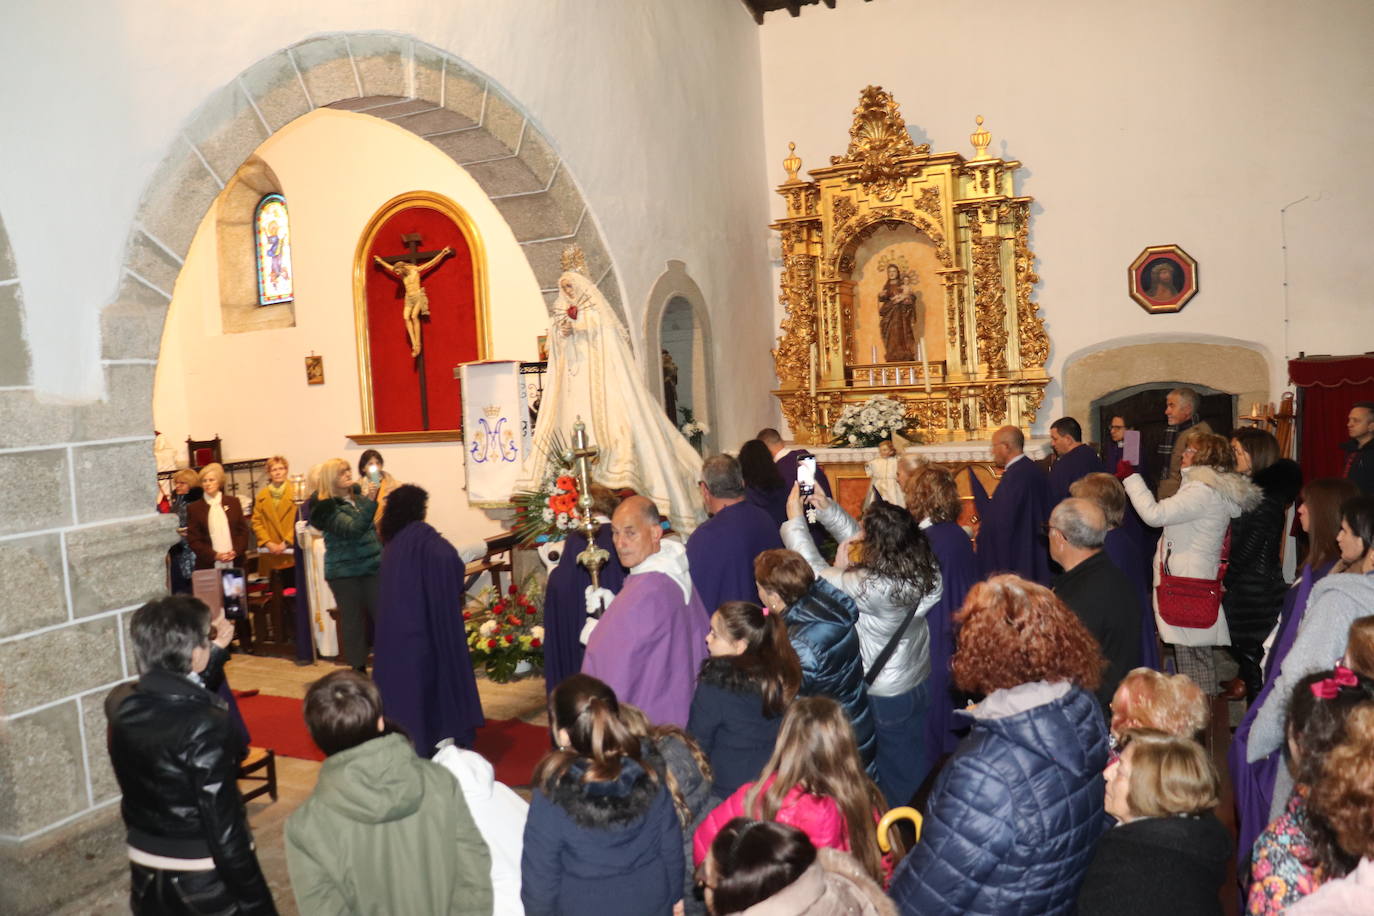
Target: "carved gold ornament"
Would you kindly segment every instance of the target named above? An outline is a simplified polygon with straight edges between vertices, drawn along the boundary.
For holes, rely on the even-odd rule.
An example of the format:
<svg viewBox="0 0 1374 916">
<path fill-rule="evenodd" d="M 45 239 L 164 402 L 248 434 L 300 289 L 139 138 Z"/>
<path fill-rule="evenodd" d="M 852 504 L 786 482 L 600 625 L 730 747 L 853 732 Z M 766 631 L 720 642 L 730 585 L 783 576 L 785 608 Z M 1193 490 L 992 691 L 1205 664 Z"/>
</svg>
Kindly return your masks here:
<svg viewBox="0 0 1374 916">
<path fill-rule="evenodd" d="M 771 225 L 781 236 L 780 301 L 785 310 L 774 357 L 784 418 L 798 440 L 828 442 L 830 420 L 847 405 L 881 394 L 902 402 L 912 427 L 926 442 L 984 439 L 1006 422 L 1028 429 L 1043 401 L 1050 343 L 1032 293 L 1039 280 L 1029 242 L 1030 198 L 1016 196 L 1014 176 L 1021 163 L 997 158 L 988 152 L 992 137 L 977 117 L 972 160 L 953 152 L 932 154 L 929 145 L 913 143 L 896 102 L 882 87 L 867 86 L 854 109 L 847 152 L 801 178 L 801 162 L 792 143 L 783 164 L 787 179 L 777 190 L 786 202 L 786 215 Z M 854 343 L 860 326 L 871 341 L 877 306 L 857 289 L 864 270 L 885 269 L 889 262 L 923 277 L 924 315 L 917 360 L 874 363 L 876 353 Z M 929 240 L 937 268 L 923 267 L 881 246 L 882 234 L 890 229 Z M 871 256 L 859 250 L 868 239 L 879 239 L 879 250 Z M 810 390 L 814 344 L 816 391 Z M 933 342 L 938 360 L 926 356 Z"/>
</svg>

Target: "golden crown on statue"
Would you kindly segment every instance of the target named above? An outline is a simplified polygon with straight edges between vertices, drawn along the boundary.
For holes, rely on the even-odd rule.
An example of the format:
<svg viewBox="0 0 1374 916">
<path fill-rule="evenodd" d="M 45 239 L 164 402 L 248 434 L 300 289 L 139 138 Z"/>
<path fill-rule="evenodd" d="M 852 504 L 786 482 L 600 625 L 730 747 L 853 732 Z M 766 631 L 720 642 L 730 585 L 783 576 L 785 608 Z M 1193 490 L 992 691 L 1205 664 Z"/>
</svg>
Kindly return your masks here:
<svg viewBox="0 0 1374 916">
<path fill-rule="evenodd" d="M 502 414 L 502 409 L 500 405 L 487 405 L 482 407 L 483 414 L 489 419 L 496 419 Z"/>
<path fill-rule="evenodd" d="M 561 260 L 562 270 L 565 272 L 574 271 L 589 277 L 589 272 L 584 252 L 578 245 L 573 245 L 564 249 Z"/>
<path fill-rule="evenodd" d="M 877 264 L 879 274 L 885 275 L 890 265 L 896 265 L 904 276 L 909 270 L 906 257 L 901 254 L 893 252 L 886 252 L 879 257 Z"/>
</svg>

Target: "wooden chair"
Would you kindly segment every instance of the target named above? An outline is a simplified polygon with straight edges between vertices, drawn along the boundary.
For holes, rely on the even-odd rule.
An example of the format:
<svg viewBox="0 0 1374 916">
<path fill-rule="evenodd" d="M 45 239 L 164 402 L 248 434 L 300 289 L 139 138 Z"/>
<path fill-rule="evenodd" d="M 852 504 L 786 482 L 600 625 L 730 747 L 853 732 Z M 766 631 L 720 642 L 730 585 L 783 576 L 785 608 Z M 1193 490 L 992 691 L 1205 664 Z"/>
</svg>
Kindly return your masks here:
<svg viewBox="0 0 1374 916">
<path fill-rule="evenodd" d="M 193 469 L 198 470 L 211 463 L 223 463 L 221 440 L 217 434 L 213 439 L 205 440 L 194 440 L 188 436 L 187 445 L 188 464 Z"/>
<path fill-rule="evenodd" d="M 275 761 L 275 752 L 270 749 L 250 747 L 248 755 L 240 765 L 237 776 L 240 781 L 257 782 L 262 784 L 241 793 L 244 802 L 268 793 L 274 803 L 278 798 L 278 788 Z"/>
</svg>

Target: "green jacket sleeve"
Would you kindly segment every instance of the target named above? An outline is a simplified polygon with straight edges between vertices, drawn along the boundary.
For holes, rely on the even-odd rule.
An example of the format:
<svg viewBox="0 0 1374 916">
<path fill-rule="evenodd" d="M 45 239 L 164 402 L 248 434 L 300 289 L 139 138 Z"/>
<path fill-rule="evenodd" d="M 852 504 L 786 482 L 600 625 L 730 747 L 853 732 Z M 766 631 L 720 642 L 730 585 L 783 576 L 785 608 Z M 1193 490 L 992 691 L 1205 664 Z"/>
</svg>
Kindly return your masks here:
<svg viewBox="0 0 1374 916">
<path fill-rule="evenodd" d="M 292 890 L 300 913 L 304 916 L 333 916 L 350 912 L 348 901 L 334 878 L 324 864 L 317 859 L 298 834 L 300 828 L 294 819 L 288 819 L 285 831 L 285 844 L 287 864 Z"/>
</svg>

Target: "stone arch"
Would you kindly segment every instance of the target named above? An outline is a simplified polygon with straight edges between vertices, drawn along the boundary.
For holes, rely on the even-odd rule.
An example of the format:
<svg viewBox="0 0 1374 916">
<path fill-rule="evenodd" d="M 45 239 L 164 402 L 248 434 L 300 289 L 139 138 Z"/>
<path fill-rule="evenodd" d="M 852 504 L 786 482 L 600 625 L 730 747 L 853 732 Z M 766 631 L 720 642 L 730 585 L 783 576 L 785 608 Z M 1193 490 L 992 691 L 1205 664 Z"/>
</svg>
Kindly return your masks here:
<svg viewBox="0 0 1374 916">
<path fill-rule="evenodd" d="M 711 379 L 715 368 L 715 346 L 705 297 L 696 281 L 690 276 L 683 261 L 671 258 L 649 293 L 643 327 L 643 360 L 650 389 L 662 404 L 664 395 L 659 354 L 662 348 L 662 327 L 665 311 L 673 300 L 683 300 L 690 305 L 693 321 L 700 336 L 704 361 L 703 378 Z M 707 384 L 700 393 L 704 410 L 698 409 L 698 417 L 711 429 L 704 439 L 706 448 L 712 452 L 718 450 L 717 427 L 719 419 L 714 386 Z"/>
<path fill-rule="evenodd" d="M 171 292 L 200 220 L 240 167 L 268 137 L 298 117 L 326 106 L 381 118 L 413 132 L 447 154 L 479 183 L 512 229 L 547 300 L 555 296 L 563 249 L 575 243 L 583 249 L 591 276 L 624 321 L 621 290 L 600 231 L 568 168 L 541 129 L 496 83 L 452 55 L 408 36 L 377 32 L 320 35 L 284 49 L 250 66 L 202 104 L 154 175 L 141 202 L 126 248 L 117 300 L 102 313 L 102 356 L 106 362 L 155 361 Z"/>
<path fill-rule="evenodd" d="M 1236 395 L 1238 404 L 1247 405 L 1256 401 L 1267 403 L 1271 400 L 1271 373 L 1266 355 L 1254 345 L 1241 340 L 1220 337 L 1201 341 L 1194 337 L 1179 341 L 1126 339 L 1104 342 L 1068 357 L 1062 371 L 1064 395 L 1064 415 L 1088 421 L 1094 401 L 1116 391 L 1151 382 L 1174 382 L 1191 383 Z"/>
</svg>

